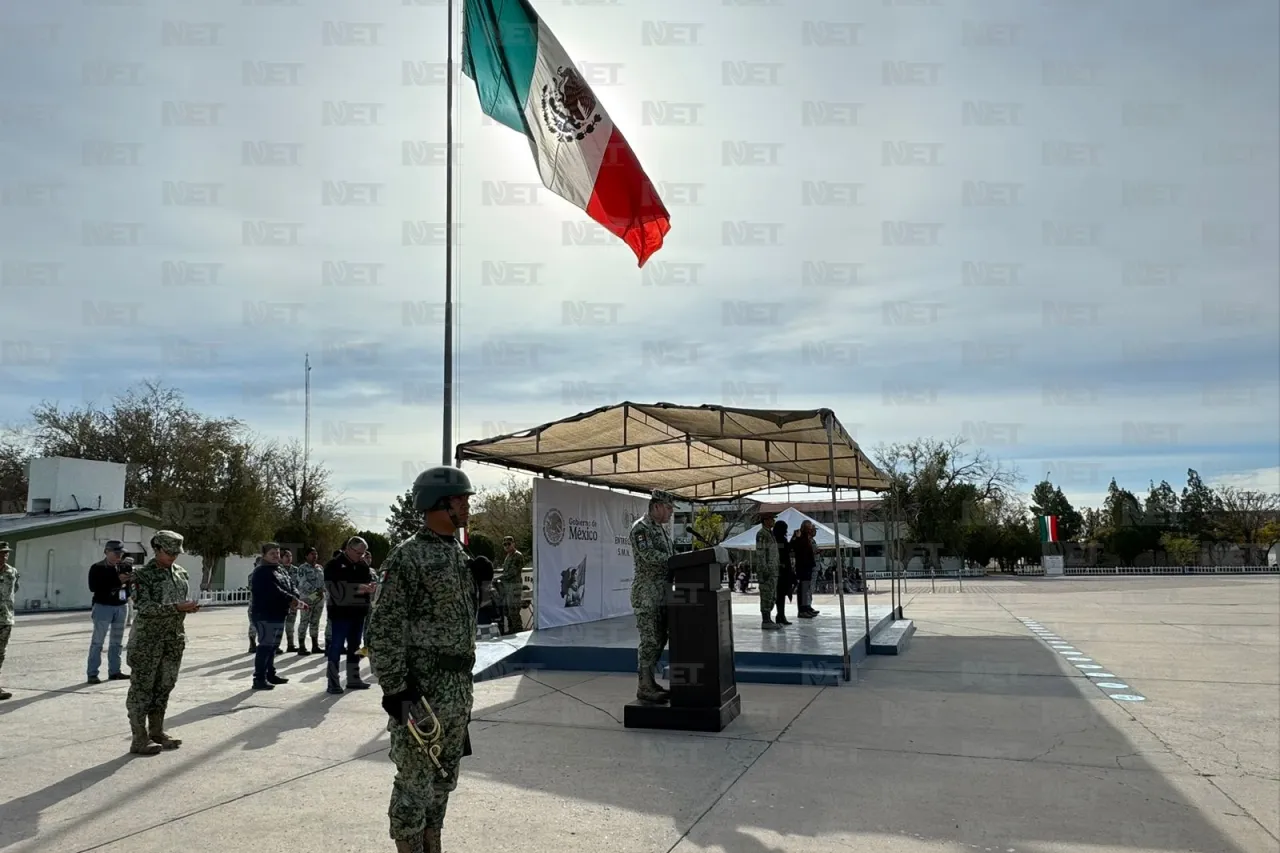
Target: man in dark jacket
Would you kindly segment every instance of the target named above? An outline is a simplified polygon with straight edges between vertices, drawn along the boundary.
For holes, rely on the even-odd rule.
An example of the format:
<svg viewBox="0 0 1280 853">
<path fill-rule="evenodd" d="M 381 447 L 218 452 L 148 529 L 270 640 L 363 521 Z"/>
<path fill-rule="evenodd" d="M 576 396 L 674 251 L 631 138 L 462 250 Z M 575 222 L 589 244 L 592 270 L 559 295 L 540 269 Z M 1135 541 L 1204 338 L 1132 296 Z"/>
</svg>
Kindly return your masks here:
<svg viewBox="0 0 1280 853">
<path fill-rule="evenodd" d="M 89 567 L 88 585 L 92 595 L 92 608 L 91 615 L 93 627 L 87 662 L 87 681 L 91 684 L 101 684 L 99 676 L 103 645 L 109 635 L 108 658 L 108 680 L 129 680 L 130 676 L 121 671 L 123 638 L 128 614 L 129 586 L 132 577 L 123 564 L 124 548 L 121 541 L 112 539 L 105 544 L 103 559 Z"/>
<path fill-rule="evenodd" d="M 343 550 L 326 564 L 324 574 L 327 596 L 327 612 L 332 634 L 326 645 L 328 693 L 337 695 L 344 691 L 339 681 L 338 663 L 345 645 L 347 657 L 347 690 L 367 689 L 370 685 L 361 680 L 359 650 L 362 644 L 362 635 L 374 587 L 374 575 L 363 557 L 368 549 L 367 542 L 360 537 L 351 537 L 344 545 Z"/>
<path fill-rule="evenodd" d="M 265 543 L 262 547 L 262 562 L 254 571 L 251 577 L 252 601 L 252 616 L 258 639 L 255 655 L 253 690 L 272 690 L 276 684 L 285 684 L 289 680 L 277 675 L 274 664 L 278 645 L 284 632 L 286 618 L 293 604 L 304 610 L 308 606 L 298 598 L 293 585 L 280 565 L 280 546 L 275 543 Z"/>
</svg>

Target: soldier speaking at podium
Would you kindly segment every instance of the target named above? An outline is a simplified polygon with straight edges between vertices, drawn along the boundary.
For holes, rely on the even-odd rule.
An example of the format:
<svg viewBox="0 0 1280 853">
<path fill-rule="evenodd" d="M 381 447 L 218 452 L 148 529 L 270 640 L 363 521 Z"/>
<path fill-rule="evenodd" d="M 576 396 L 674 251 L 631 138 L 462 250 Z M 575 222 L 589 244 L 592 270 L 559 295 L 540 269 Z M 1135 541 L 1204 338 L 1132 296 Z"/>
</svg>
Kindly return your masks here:
<svg viewBox="0 0 1280 853">
<path fill-rule="evenodd" d="M 667 492 L 656 490 L 652 493 L 647 514 L 633 523 L 629 539 L 634 562 L 631 600 L 639 634 L 639 642 L 637 651 L 639 684 L 636 696 L 640 701 L 663 703 L 669 700 L 669 691 L 662 689 L 656 681 L 654 670 L 668 640 L 667 598 L 670 587 L 667 562 L 674 552 L 673 544 L 665 526 L 672 516 L 675 498 Z"/>
</svg>

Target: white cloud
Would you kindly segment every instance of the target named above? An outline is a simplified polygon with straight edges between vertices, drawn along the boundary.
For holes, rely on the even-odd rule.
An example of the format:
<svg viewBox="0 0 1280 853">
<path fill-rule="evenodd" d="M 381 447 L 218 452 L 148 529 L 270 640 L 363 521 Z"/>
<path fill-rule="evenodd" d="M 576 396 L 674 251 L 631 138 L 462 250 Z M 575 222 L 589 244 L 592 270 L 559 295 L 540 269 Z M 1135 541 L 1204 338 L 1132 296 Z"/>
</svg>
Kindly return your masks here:
<svg viewBox="0 0 1280 853">
<path fill-rule="evenodd" d="M 587 217 L 541 188 L 524 139 L 483 121 L 469 80 L 458 87 L 457 274 L 460 441 L 552 420 L 621 398 L 833 408 L 864 444 L 963 433 L 1032 473 L 1052 460 L 1080 495 L 1098 495 L 1113 474 L 1133 489 L 1198 468 L 1206 478 L 1275 465 L 1277 424 L 1277 100 L 1274 50 L 1275 6 L 1262 1 L 1190 8 L 1169 21 L 1021 3 L 983 47 L 965 43 L 964 8 L 863 6 L 856 31 L 802 22 L 849 20 L 845 2 L 771 7 L 555 4 L 535 4 L 576 60 L 670 202 L 674 230 L 644 273 L 624 245 L 573 245 Z M 236 414 L 270 435 L 299 435 L 303 353 L 312 353 L 316 402 L 314 442 L 356 499 L 377 507 L 404 485 L 405 464 L 439 456 L 443 248 L 403 244 L 444 220 L 444 168 L 419 163 L 443 143 L 444 87 L 404 85 L 404 65 L 443 60 L 442 8 L 380 5 L 350 15 L 379 23 L 376 47 L 323 47 L 328 8 L 242 6 L 210 2 L 183 4 L 183 20 L 218 22 L 212 46 L 161 46 L 162 20 L 178 11 L 104 6 L 6 8 L 0 94 L 4 353 L 0 407 L 18 413 L 47 397 L 74 404 L 148 376 L 162 375 L 212 415 Z M 244 86 L 244 62 L 299 63 L 297 87 Z M 698 25 L 692 46 L 645 46 L 646 24 L 676 16 Z M 379 425 L 377 445 L 321 446 L 323 422 Z M 375 103 L 376 126 L 325 126 L 323 102 Z M 322 203 L 325 181 L 373 183 L 371 208 Z M 730 245 L 738 221 L 779 225 L 780 245 Z M 939 86 L 885 86 L 885 62 L 927 63 L 889 69 Z M 163 204 L 166 180 L 172 193 L 217 199 L 214 208 Z M 727 61 L 731 77 L 777 73 L 777 86 L 725 86 Z M 249 233 L 298 245 L 246 245 L 245 221 L 277 223 Z M 777 166 L 733 166 L 741 153 L 777 152 Z M 88 234 L 138 245 L 84 246 L 85 222 L 108 221 Z M 166 116 L 215 117 L 214 126 L 166 126 Z M 887 241 L 938 234 L 937 245 L 886 245 Z M 694 126 L 655 124 L 660 115 L 697 116 Z M 1019 123 L 977 126 L 979 114 Z M 255 157 L 297 165 L 247 166 Z"/>
</svg>

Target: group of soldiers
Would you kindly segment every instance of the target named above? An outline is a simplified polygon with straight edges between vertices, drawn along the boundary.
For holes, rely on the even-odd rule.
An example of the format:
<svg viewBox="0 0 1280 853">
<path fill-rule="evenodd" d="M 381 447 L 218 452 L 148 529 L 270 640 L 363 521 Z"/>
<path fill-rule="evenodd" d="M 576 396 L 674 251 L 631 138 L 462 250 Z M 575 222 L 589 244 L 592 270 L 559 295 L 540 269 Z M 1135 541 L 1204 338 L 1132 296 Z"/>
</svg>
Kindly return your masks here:
<svg viewBox="0 0 1280 853">
<path fill-rule="evenodd" d="M 390 758 L 396 767 L 388 811 L 390 835 L 399 853 L 442 853 L 441 835 L 450 795 L 457 787 L 461 759 L 472 753 L 468 729 L 472 711 L 477 619 L 483 586 L 494 581 L 494 566 L 486 557 L 471 557 L 456 536 L 468 523 L 470 497 L 476 493 L 464 471 L 451 466 L 439 466 L 419 474 L 411 489 L 414 509 L 422 515 L 422 529 L 394 548 L 383 564 L 372 597 L 365 640 L 370 665 L 380 687 L 391 740 Z M 164 730 L 165 715 L 186 646 L 185 619 L 202 608 L 190 599 L 188 574 L 176 561 L 183 552 L 183 536 L 167 529 L 150 538 L 153 556 L 133 574 L 136 619 L 127 657 L 132 676 L 126 704 L 132 734 L 131 753 L 149 756 L 182 745 Z M 666 702 L 670 694 L 656 683 L 654 669 L 667 641 L 666 607 L 670 588 L 667 560 L 675 552 L 667 528 L 675 504 L 672 494 L 653 491 L 647 513 L 635 522 L 629 534 L 635 567 L 631 598 L 639 630 L 639 699 Z M 13 621 L 12 601 L 18 573 L 5 560 L 9 548 L 0 542 L 0 664 Z M 302 601 L 318 601 L 324 597 L 324 574 L 312 549 L 290 573 Z M 508 540 L 500 585 L 508 610 L 515 604 L 523 557 Z M 311 607 L 298 625 L 297 650 L 302 652 L 308 631 L 315 649 L 319 607 Z"/>
<path fill-rule="evenodd" d="M 295 566 L 293 551 L 287 548 L 281 548 L 280 574 L 287 582 L 298 599 L 308 605 L 307 610 L 292 606 L 286 618 L 284 639 L 288 646 L 283 649 L 277 648 L 277 652 L 294 652 L 300 656 L 325 651 L 332 641 L 332 622 L 326 623 L 324 647 L 319 645 L 319 627 L 324 610 L 325 594 L 324 565 L 318 562 L 319 551 L 310 547 L 305 553 L 303 562 Z M 248 654 L 256 653 L 258 639 L 252 600 L 252 571 L 248 583 L 250 594 L 248 609 Z M 366 549 L 362 558 L 373 574 L 372 553 Z M 255 562 L 255 570 L 261 563 L 260 556 Z M 311 647 L 307 648 L 306 639 L 309 634 Z"/>
</svg>

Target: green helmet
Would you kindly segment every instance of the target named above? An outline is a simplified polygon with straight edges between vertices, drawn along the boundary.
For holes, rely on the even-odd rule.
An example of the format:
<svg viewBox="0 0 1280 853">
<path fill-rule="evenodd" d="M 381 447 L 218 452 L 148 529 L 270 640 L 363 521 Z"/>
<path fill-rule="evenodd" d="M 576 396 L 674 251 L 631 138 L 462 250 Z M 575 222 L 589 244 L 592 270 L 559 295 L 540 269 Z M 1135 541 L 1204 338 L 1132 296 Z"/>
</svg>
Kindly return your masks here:
<svg viewBox="0 0 1280 853">
<path fill-rule="evenodd" d="M 415 479 L 412 489 L 414 508 L 419 511 L 432 510 L 440 499 L 460 495 L 472 495 L 476 493 L 467 475 L 461 469 L 451 466 L 438 466 L 426 470 Z"/>
</svg>

